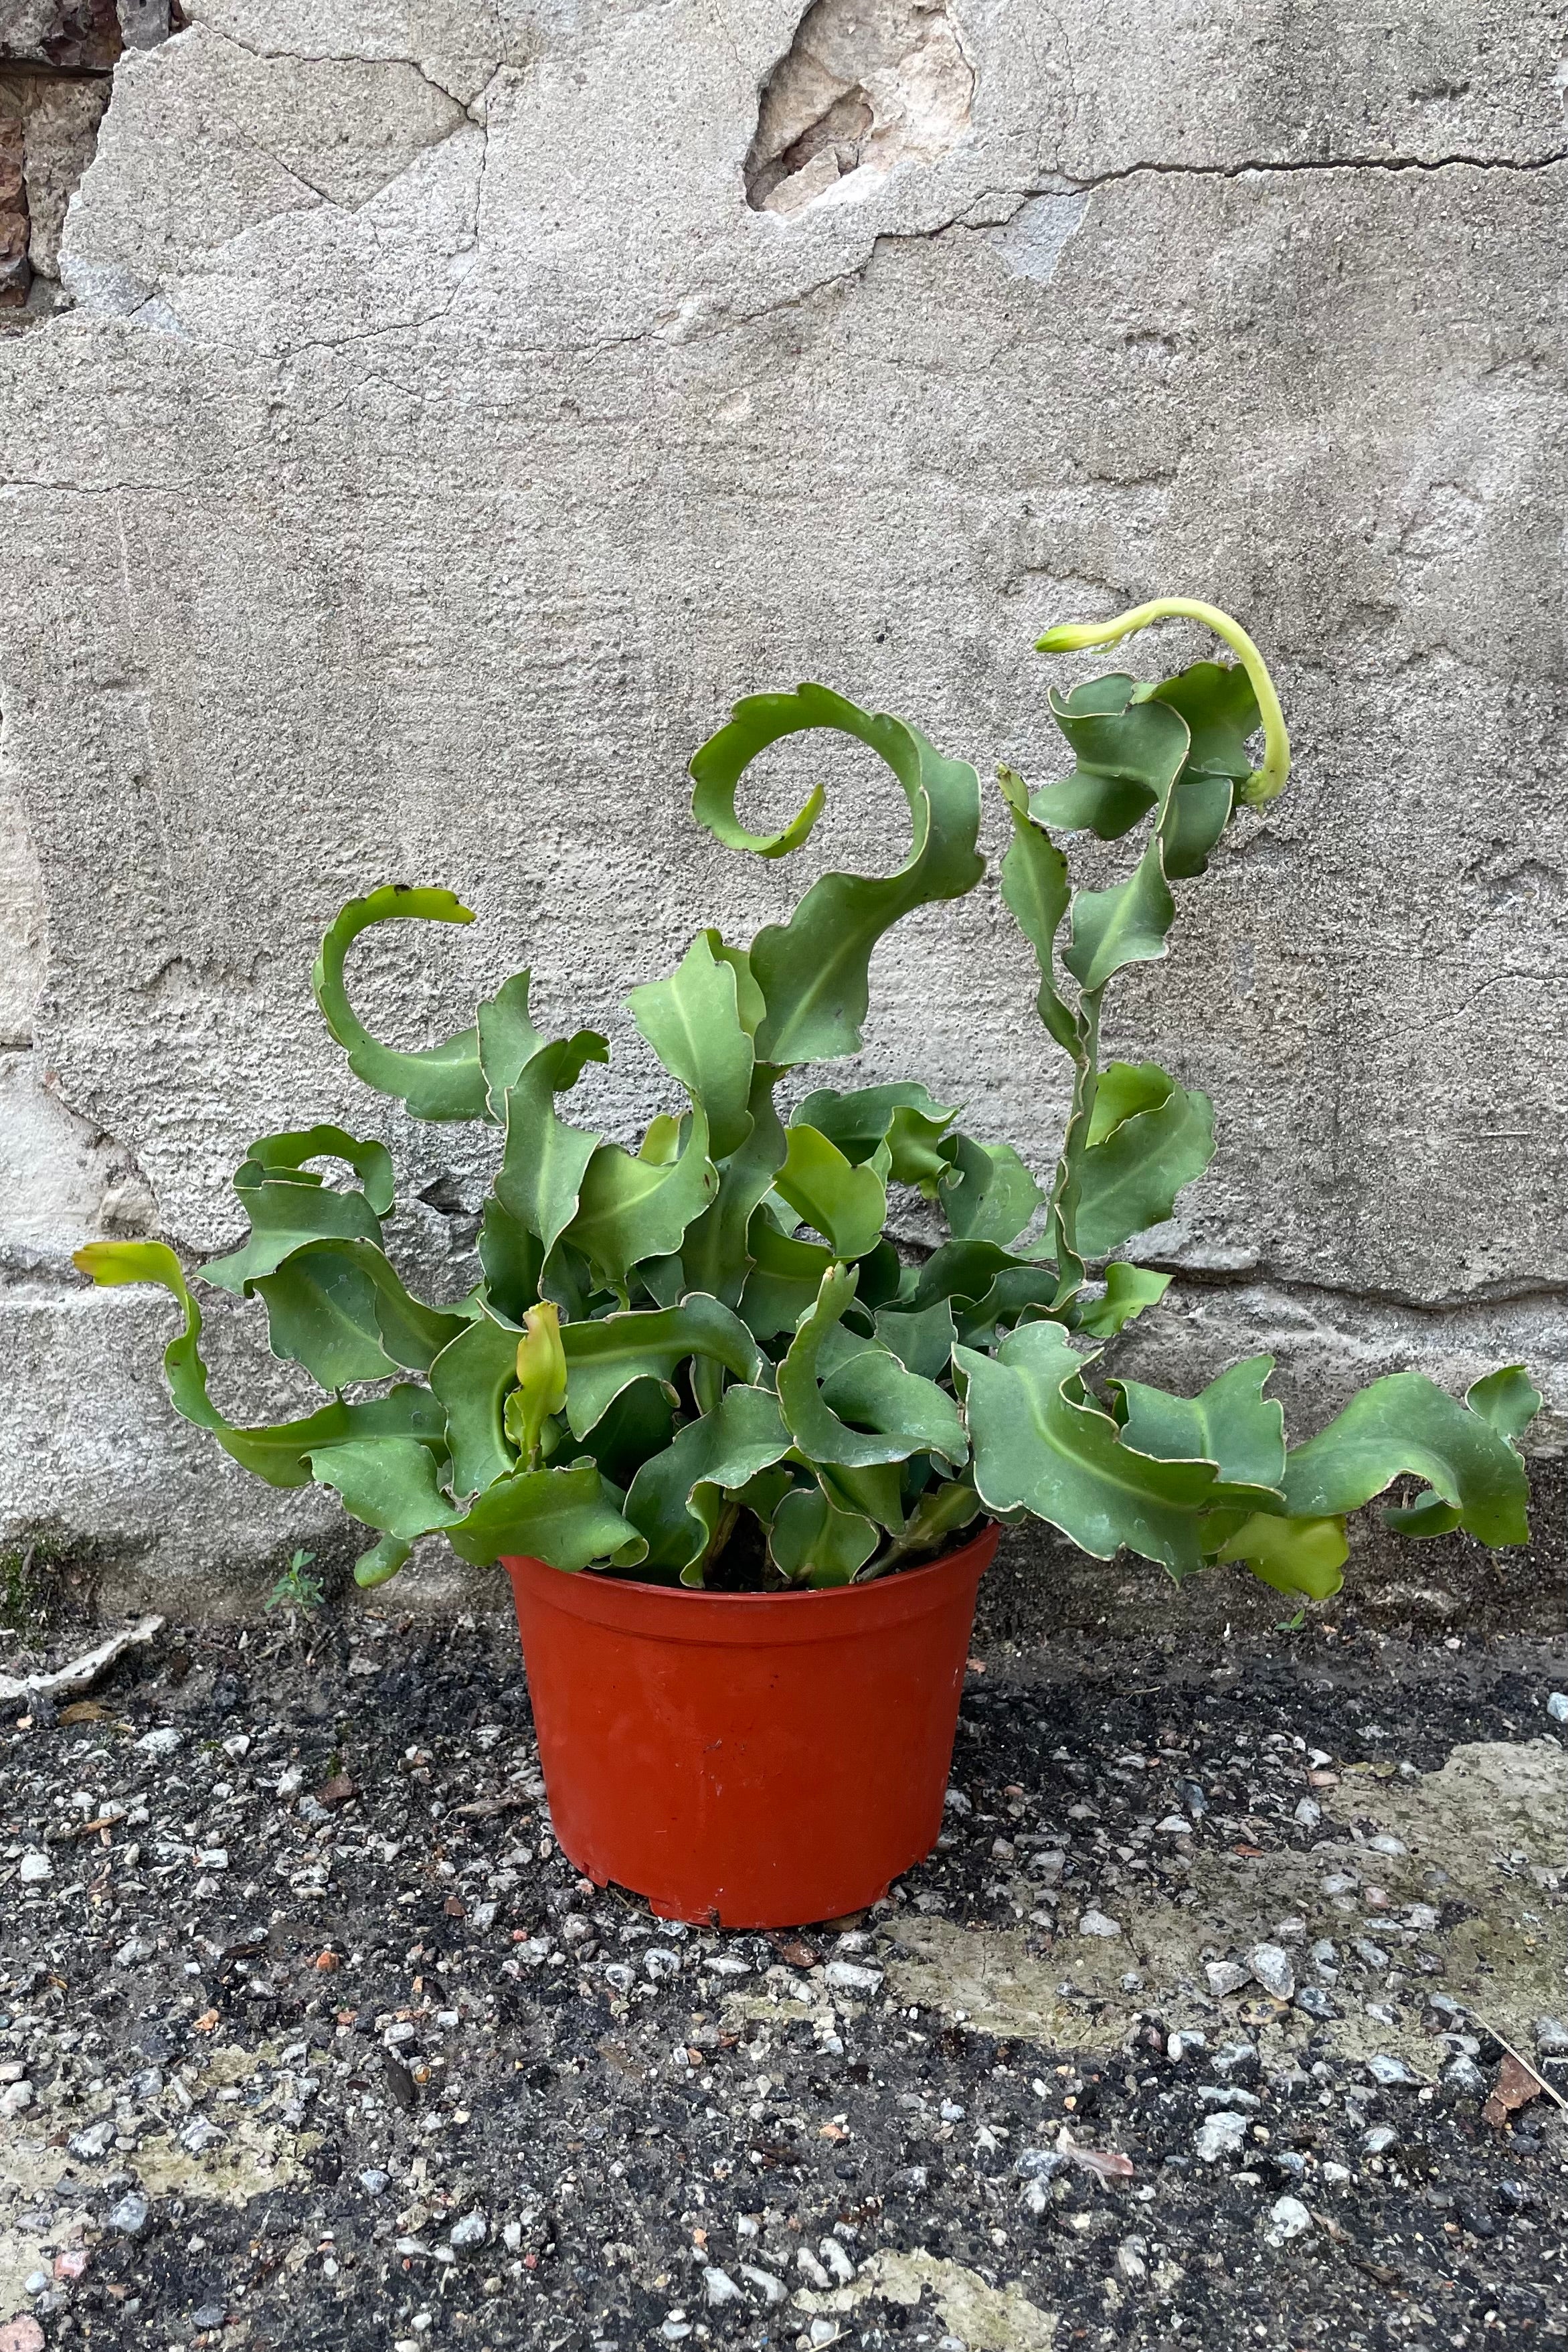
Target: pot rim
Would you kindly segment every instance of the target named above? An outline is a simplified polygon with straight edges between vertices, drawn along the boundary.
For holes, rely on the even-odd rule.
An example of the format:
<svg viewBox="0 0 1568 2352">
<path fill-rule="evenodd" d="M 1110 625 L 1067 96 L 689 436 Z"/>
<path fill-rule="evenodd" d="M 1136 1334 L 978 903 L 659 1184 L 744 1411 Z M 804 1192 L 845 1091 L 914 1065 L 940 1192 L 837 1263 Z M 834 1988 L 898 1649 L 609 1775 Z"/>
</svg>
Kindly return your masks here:
<svg viewBox="0 0 1568 2352">
<path fill-rule="evenodd" d="M 862 1584 L 776 1593 L 720 1593 L 648 1583 L 630 1577 L 594 1577 L 587 1570 L 570 1575 L 528 1556 L 503 1555 L 501 1560 L 520 1597 L 525 1584 L 530 1601 L 638 1636 L 697 1644 L 757 1644 L 865 1638 L 885 1624 L 940 1608 L 955 1578 L 979 1578 L 989 1565 L 999 1538 L 999 1523 L 988 1519 L 970 1539 L 925 1566 Z M 803 1605 L 808 1602 L 838 1604 L 835 1610 Z"/>
</svg>

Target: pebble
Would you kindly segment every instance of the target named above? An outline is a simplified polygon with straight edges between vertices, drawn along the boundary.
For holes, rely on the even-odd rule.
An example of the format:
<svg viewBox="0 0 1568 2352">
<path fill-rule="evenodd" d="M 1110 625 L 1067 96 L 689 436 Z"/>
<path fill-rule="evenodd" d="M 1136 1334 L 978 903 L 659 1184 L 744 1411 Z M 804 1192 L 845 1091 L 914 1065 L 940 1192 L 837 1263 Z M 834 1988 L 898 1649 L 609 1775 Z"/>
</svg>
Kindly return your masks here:
<svg viewBox="0 0 1568 2352">
<path fill-rule="evenodd" d="M 219 2127 L 204 2117 L 197 2117 L 179 2134 L 179 2145 L 190 2154 L 199 2156 L 226 2138 L 227 2135 Z"/>
<path fill-rule="evenodd" d="M 1314 1800 L 1309 1797 L 1303 1797 L 1297 1805 L 1292 1818 L 1297 1826 L 1310 1830 L 1316 1829 L 1322 1822 L 1322 1809 Z"/>
<path fill-rule="evenodd" d="M 148 2200 L 139 2192 L 130 2191 L 109 2212 L 107 2227 L 120 2234 L 131 2237 L 140 2237 L 149 2226 L 151 2210 Z"/>
<path fill-rule="evenodd" d="M 1375 2081 L 1383 2087 L 1418 2086 L 1422 2079 L 1405 2060 L 1392 2054 L 1380 2053 L 1370 2055 L 1364 2062 Z"/>
<path fill-rule="evenodd" d="M 1306 2206 L 1293 2196 L 1285 2195 L 1278 2199 L 1270 2210 L 1268 2242 L 1275 2246 L 1281 2246 L 1309 2232 L 1312 2227 L 1312 2217 Z"/>
<path fill-rule="evenodd" d="M 1568 1725 L 1568 1692 L 1554 1692 L 1547 1697 L 1547 1710 L 1550 1717 L 1559 1723 Z"/>
<path fill-rule="evenodd" d="M 0 2326 L 0 2352 L 44 2352 L 46 2338 L 39 2322 L 30 2315 L 17 2317 Z"/>
<path fill-rule="evenodd" d="M 1205 1973 L 1210 1992 L 1216 1998 L 1223 1998 L 1239 1990 L 1249 1980 L 1249 1969 L 1239 1962 L 1227 1960 L 1206 1963 Z"/>
<path fill-rule="evenodd" d="M 34 1850 L 23 1853 L 18 1869 L 18 1878 L 23 1885 L 45 1883 L 54 1876 L 52 1863 L 46 1853 Z"/>
<path fill-rule="evenodd" d="M 197 2308 L 192 2315 L 192 2324 L 195 2328 L 205 2331 L 220 2328 L 224 2326 L 226 2318 L 226 2306 L 220 2304 L 209 2304 Z"/>
<path fill-rule="evenodd" d="M 1338 2018 L 1342 2013 L 1338 2004 L 1325 1988 L 1314 1986 L 1301 1988 L 1295 1994 L 1295 2005 L 1307 2015 L 1320 2021 L 1328 2021 Z"/>
<path fill-rule="evenodd" d="M 784 2283 L 774 2274 L 752 2264 L 743 2263 L 739 2265 L 742 2278 L 760 2291 L 768 2306 L 774 2306 L 783 2301 L 786 2292 Z"/>
<path fill-rule="evenodd" d="M 25 2079 L 20 2079 L 0 2090 L 0 2119 L 11 2119 L 27 2111 L 32 2106 L 34 2095 L 32 2084 Z"/>
<path fill-rule="evenodd" d="M 1365 2153 L 1370 2156 L 1380 2156 L 1396 2144 L 1398 2135 L 1393 2126 L 1378 2126 L 1371 2128 L 1364 2134 L 1362 2144 Z"/>
<path fill-rule="evenodd" d="M 643 1956 L 644 1973 L 653 1983 L 668 1982 L 679 1976 L 681 1964 L 678 1954 L 667 1948 L 651 1947 Z"/>
<path fill-rule="evenodd" d="M 35 2299 L 47 2293 L 49 2284 L 48 2272 L 40 2268 L 30 2272 L 24 2280 L 24 2292 Z"/>
<path fill-rule="evenodd" d="M 1366 1842 L 1369 1850 L 1388 1856 L 1404 1856 L 1409 1850 L 1404 1841 L 1390 1833 L 1378 1833 Z"/>
<path fill-rule="evenodd" d="M 1078 1932 L 1082 1936 L 1107 1938 L 1120 1937 L 1123 1932 L 1120 1923 L 1097 1909 L 1090 1909 L 1081 1915 L 1078 1925 Z"/>
<path fill-rule="evenodd" d="M 92 2123 L 70 2137 L 68 2143 L 69 2152 L 79 2158 L 89 2161 L 100 2161 L 113 2147 L 117 2126 L 111 2116 Z"/>
<path fill-rule="evenodd" d="M 1544 2056 L 1568 2055 L 1568 2023 L 1554 2016 L 1545 2015 L 1536 2018 L 1532 2026 L 1537 2050 Z"/>
<path fill-rule="evenodd" d="M 1118 2249 L 1116 2255 L 1116 2267 L 1123 2277 L 1134 2284 L 1142 2283 L 1147 2277 L 1147 2265 L 1145 2257 L 1146 2251 L 1146 2242 L 1135 2238 L 1125 2241 Z"/>
<path fill-rule="evenodd" d="M 485 2242 L 488 2234 L 487 2217 L 482 2210 L 476 2209 L 464 2216 L 454 2225 L 450 2232 L 450 2242 L 454 2249 L 460 2250 L 477 2247 Z"/>
<path fill-rule="evenodd" d="M 139 1752 L 155 1758 L 167 1758 L 174 1755 L 184 1743 L 184 1733 L 176 1727 L 167 1727 L 147 1732 L 136 1740 L 135 1747 Z"/>
<path fill-rule="evenodd" d="M 743 2292 L 721 2267 L 711 2265 L 705 2268 L 703 2274 L 707 2303 L 711 2307 L 744 2303 Z"/>
<path fill-rule="evenodd" d="M 1252 1975 L 1264 1990 L 1279 2000 L 1291 2000 L 1295 1989 L 1294 1970 L 1290 1956 L 1281 1946 L 1272 1943 L 1260 1943 L 1252 1948 L 1249 1958 Z"/>
<path fill-rule="evenodd" d="M 827 1963 L 823 1972 L 824 1981 L 830 1989 L 852 1993 L 873 1994 L 881 1988 L 883 1980 L 883 1971 L 852 1961 L 835 1959 Z"/>
<path fill-rule="evenodd" d="M 1248 2127 L 1248 2117 L 1244 2112 L 1227 2110 L 1208 2115 L 1197 2128 L 1194 2142 L 1196 2153 L 1201 2160 L 1212 2164 L 1224 2155 L 1239 2155 L 1244 2147 Z"/>
<path fill-rule="evenodd" d="M 1164 1818 L 1155 1824 L 1157 1833 L 1185 1837 L 1192 1835 L 1192 1826 L 1190 1822 L 1183 1816 L 1173 1814 Z"/>
<path fill-rule="evenodd" d="M 358 2177 L 361 2187 L 370 2196 L 381 2196 L 390 2185 L 390 2175 L 381 2168 L 371 2168 L 361 2171 Z"/>
</svg>

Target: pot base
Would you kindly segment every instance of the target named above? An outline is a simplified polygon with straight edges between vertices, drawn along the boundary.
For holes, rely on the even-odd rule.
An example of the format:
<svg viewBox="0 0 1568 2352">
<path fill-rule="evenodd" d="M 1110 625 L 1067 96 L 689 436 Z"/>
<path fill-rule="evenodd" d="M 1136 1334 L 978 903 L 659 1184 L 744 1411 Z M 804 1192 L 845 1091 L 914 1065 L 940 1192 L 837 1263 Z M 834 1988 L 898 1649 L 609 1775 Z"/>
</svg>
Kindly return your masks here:
<svg viewBox="0 0 1568 2352">
<path fill-rule="evenodd" d="M 555 1837 L 572 1864 L 600 1886 L 614 1882 L 647 1898 L 656 1916 L 728 1928 L 782 1929 L 863 1911 L 932 1850 L 939 1832 L 977 1584 L 995 1550 L 998 1530 L 989 1528 L 936 1563 L 864 1586 L 781 1595 L 716 1595 L 559 1571 L 530 1559 L 508 1560 Z"/>
</svg>

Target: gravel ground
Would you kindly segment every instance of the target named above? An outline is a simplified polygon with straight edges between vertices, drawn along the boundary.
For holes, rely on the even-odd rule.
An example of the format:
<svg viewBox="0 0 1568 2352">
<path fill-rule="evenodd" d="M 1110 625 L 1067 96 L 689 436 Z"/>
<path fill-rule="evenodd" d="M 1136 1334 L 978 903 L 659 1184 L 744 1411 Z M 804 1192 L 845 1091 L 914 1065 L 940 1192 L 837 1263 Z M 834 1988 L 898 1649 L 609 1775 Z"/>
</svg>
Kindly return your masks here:
<svg viewBox="0 0 1568 2352">
<path fill-rule="evenodd" d="M 1568 2330 L 1568 2117 L 1539 2079 L 1568 2095 L 1568 1698 L 1562 1642 L 1402 1642 L 1357 1627 L 1017 1649 L 994 1642 L 969 1677 L 942 1849 L 868 1917 L 782 1937 L 684 1931 L 577 1877 L 551 1842 L 513 1632 L 488 1619 L 434 1627 L 350 1608 L 314 1633 L 218 1625 L 167 1634 L 84 1702 L 0 1723 L 0 2352 L 51 2347 L 538 2347 L 590 2352 L 676 2344 L 814 2347 L 1433 2347 L 1563 2341 Z"/>
</svg>

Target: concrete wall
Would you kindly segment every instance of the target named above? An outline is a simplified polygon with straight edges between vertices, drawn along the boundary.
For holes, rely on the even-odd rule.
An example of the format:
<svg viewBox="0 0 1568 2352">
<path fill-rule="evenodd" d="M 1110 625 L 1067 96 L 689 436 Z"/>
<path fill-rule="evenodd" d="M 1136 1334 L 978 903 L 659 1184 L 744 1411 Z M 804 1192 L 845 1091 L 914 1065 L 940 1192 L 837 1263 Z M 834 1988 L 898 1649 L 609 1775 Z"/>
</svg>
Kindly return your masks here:
<svg viewBox="0 0 1568 2352">
<path fill-rule="evenodd" d="M 187 0 L 188 30 L 120 54 L 92 160 L 26 303 L 0 317 L 0 1362 L 7 1405 L 0 1525 L 88 1548 L 199 1605 L 330 1514 L 253 1486 L 172 1417 L 155 1376 L 164 1306 L 78 1286 L 68 1253 L 90 1232 L 155 1230 L 197 1252 L 236 1232 L 227 1173 L 252 1133 L 319 1117 L 385 1121 L 343 1071 L 309 1004 L 311 947 L 341 897 L 379 878 L 445 880 L 482 918 L 422 953 L 365 952 L 367 995 L 404 1038 L 461 1023 L 476 992 L 528 960 L 548 1013 L 612 1032 L 618 1066 L 595 1096 L 616 1133 L 657 1107 L 653 1071 L 618 1005 L 626 985 L 666 969 L 701 919 L 745 936 L 828 865 L 893 857 L 902 805 L 852 763 L 810 850 L 779 867 L 728 858 L 690 825 L 682 762 L 738 693 L 812 676 L 915 718 L 945 747 L 1045 780 L 1061 769 L 1034 635 L 1169 587 L 1207 594 L 1247 617 L 1277 667 L 1300 758 L 1290 796 L 1238 828 L 1207 880 L 1186 889 L 1172 959 L 1123 986 L 1110 1042 L 1215 1093 L 1223 1151 L 1152 1249 L 1183 1278 L 1131 1353 L 1179 1381 L 1268 1345 L 1305 1431 L 1368 1373 L 1409 1361 L 1457 1385 L 1500 1356 L 1527 1355 L 1568 1430 L 1564 950 L 1568 917 L 1562 677 L 1563 21 L 1548 0 Z M 1063 1109 L 1061 1075 L 1030 1012 L 1030 963 L 988 886 L 906 926 L 881 953 L 865 1076 L 919 1072 L 1045 1166 Z M 460 1283 L 485 1162 L 471 1141 L 382 1124 L 410 1177 L 401 1239 L 428 1278 Z M 0 0 L 0 45 L 47 67 L 48 0 Z M 219 1321 L 220 1388 L 248 1347 Z"/>
</svg>

